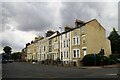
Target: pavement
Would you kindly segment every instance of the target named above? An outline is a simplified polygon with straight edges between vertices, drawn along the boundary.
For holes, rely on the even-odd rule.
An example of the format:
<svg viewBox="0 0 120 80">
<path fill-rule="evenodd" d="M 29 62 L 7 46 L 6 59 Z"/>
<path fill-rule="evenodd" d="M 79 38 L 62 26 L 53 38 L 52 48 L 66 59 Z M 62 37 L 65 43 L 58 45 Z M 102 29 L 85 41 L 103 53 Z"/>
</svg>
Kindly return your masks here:
<svg viewBox="0 0 120 80">
<path fill-rule="evenodd" d="M 82 68 L 93 69 L 106 68 L 120 68 L 120 63 L 118 64 L 109 65 L 99 66 L 80 66 L 80 68 Z"/>
</svg>

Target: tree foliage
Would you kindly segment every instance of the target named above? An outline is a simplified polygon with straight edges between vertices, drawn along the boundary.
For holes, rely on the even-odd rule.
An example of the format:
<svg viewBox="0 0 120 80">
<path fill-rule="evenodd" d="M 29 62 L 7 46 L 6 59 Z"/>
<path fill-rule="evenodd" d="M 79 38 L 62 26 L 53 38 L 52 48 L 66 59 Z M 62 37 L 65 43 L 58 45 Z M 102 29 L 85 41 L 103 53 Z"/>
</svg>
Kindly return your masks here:
<svg viewBox="0 0 120 80">
<path fill-rule="evenodd" d="M 3 49 L 4 52 L 10 54 L 12 52 L 12 48 L 8 46 L 5 46 Z"/>
<path fill-rule="evenodd" d="M 111 42 L 111 46 L 112 54 L 120 54 L 120 36 L 115 29 L 114 27 L 113 30 L 110 34 L 108 38 Z"/>
<path fill-rule="evenodd" d="M 11 55 L 10 57 L 12 57 L 10 58 L 14 60 L 21 59 L 21 52 L 16 52 L 12 54 Z"/>
</svg>

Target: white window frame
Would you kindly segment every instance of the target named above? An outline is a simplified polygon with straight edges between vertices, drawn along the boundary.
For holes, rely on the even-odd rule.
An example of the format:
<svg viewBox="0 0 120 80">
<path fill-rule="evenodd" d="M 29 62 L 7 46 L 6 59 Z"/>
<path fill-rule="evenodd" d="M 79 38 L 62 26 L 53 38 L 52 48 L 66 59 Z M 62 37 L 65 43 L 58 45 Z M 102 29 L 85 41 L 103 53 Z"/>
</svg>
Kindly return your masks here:
<svg viewBox="0 0 120 80">
<path fill-rule="evenodd" d="M 80 37 L 79 36 L 75 36 L 72 38 L 73 42 L 72 40 L 73 45 L 80 45 Z M 74 44 L 74 40 L 75 38 L 75 42 Z M 77 41 L 78 39 L 78 43 Z"/>
<path fill-rule="evenodd" d="M 82 37 L 82 44 L 85 44 L 85 37 Z"/>
<path fill-rule="evenodd" d="M 77 50 L 73 50 L 73 54 L 73 58 L 76 58 L 76 56 L 75 57 L 74 54 L 76 55 L 76 51 Z M 75 51 L 75 53 L 74 52 Z"/>
<path fill-rule="evenodd" d="M 66 47 L 66 41 L 65 40 L 63 41 L 64 47 Z"/>
<path fill-rule="evenodd" d="M 66 58 L 66 51 L 64 51 L 64 55 L 63 58 Z"/>
<path fill-rule="evenodd" d="M 66 53 L 66 58 L 69 58 L 69 55 L 67 50 Z"/>
<path fill-rule="evenodd" d="M 73 58 L 79 58 L 80 58 L 80 49 L 73 49 Z M 75 52 L 76 56 L 76 57 L 74 55 L 74 50 L 76 53 Z M 79 57 L 77 52 L 77 51 L 79 51 Z"/>
</svg>

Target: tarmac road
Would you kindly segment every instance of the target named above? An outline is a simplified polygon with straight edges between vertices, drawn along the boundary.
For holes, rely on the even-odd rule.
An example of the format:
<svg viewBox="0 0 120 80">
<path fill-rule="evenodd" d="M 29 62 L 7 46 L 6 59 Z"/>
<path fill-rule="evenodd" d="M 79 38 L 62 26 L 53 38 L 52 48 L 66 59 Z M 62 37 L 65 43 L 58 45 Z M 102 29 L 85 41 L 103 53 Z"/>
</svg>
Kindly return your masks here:
<svg viewBox="0 0 120 80">
<path fill-rule="evenodd" d="M 118 68 L 70 68 L 60 67 L 54 66 L 42 65 L 38 64 L 24 63 L 18 62 L 20 63 L 15 62 L 14 63 L 10 63 L 4 64 L 2 66 L 2 77 L 5 78 L 117 78 Z"/>
</svg>

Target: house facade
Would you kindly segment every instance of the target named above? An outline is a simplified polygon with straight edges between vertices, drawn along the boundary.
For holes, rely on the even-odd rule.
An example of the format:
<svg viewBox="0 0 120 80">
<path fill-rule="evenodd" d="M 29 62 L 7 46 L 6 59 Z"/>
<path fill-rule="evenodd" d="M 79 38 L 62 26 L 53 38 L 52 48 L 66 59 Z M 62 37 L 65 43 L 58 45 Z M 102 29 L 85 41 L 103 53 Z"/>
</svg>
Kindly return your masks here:
<svg viewBox="0 0 120 80">
<path fill-rule="evenodd" d="M 32 60 L 33 56 L 33 44 L 31 44 L 27 46 L 27 61 Z"/>
<path fill-rule="evenodd" d="M 58 56 L 58 52 L 59 44 L 58 46 L 59 40 L 59 38 L 57 37 L 54 38 L 54 36 L 55 36 L 60 32 L 56 31 L 56 32 L 49 30 L 51 31 L 47 31 L 46 36 L 45 38 L 44 36 L 44 38 L 37 41 L 37 59 L 38 61 L 42 61 L 47 59 L 51 59 L 55 60 Z"/>
<path fill-rule="evenodd" d="M 73 28 L 68 31 L 61 33 L 60 38 L 60 46 L 61 46 L 60 50 L 61 54 L 60 58 L 63 62 L 67 64 L 69 63 L 75 65 L 80 65 L 76 63 L 79 61 L 81 61 L 84 56 L 88 54 L 97 54 L 99 53 L 101 49 L 103 49 L 105 53 L 105 56 L 109 56 L 111 53 L 110 41 L 106 38 L 105 30 L 101 24 L 100 26 L 100 23 L 95 19 L 90 21 L 85 23 L 85 22 L 78 20 L 76 20 L 75 25 L 76 25 L 75 28 Z"/>
<path fill-rule="evenodd" d="M 27 48 L 25 48 L 27 47 L 23 48 L 21 52 L 22 52 L 21 56 L 21 60 L 24 61 L 26 61 L 27 57 Z"/>
<path fill-rule="evenodd" d="M 60 59 L 64 62 L 62 63 L 68 64 L 69 62 L 70 60 L 71 62 L 71 53 L 70 55 L 71 51 L 71 44 L 70 44 L 71 42 L 70 38 L 71 40 L 70 36 L 71 34 L 70 33 L 72 32 L 66 32 L 68 31 L 64 32 L 60 35 Z"/>
<path fill-rule="evenodd" d="M 49 59 L 57 60 L 55 59 L 60 58 L 60 39 L 59 35 L 58 37 L 59 33 L 57 30 L 49 39 Z"/>
<path fill-rule="evenodd" d="M 59 33 L 58 31 L 54 32 L 53 31 L 49 31 L 46 33 L 46 37 L 43 38 L 38 40 L 38 39 L 29 45 L 28 44 L 26 51 L 27 49 L 27 59 L 30 60 L 30 59 L 35 60 L 41 61 L 43 60 L 50 59 L 57 60 L 55 59 L 60 58 L 61 62 L 62 60 L 64 64 L 68 64 L 79 65 L 78 62 L 80 62 L 83 58 L 85 55 L 90 54 L 97 54 L 99 53 L 101 49 L 103 49 L 105 53 L 105 56 L 109 56 L 111 54 L 111 50 L 110 41 L 106 38 L 106 34 L 105 31 L 106 31 L 102 25 L 95 19 L 92 20 L 87 22 L 85 22 L 80 20 L 76 20 L 75 22 L 75 26 L 74 28 L 67 25 L 64 30 L 66 31 Z"/>
<path fill-rule="evenodd" d="M 46 37 L 44 39 L 37 41 L 37 48 L 38 46 L 37 51 L 37 60 L 40 61 L 47 59 L 48 59 L 49 53 L 49 39 L 50 38 Z"/>
</svg>

